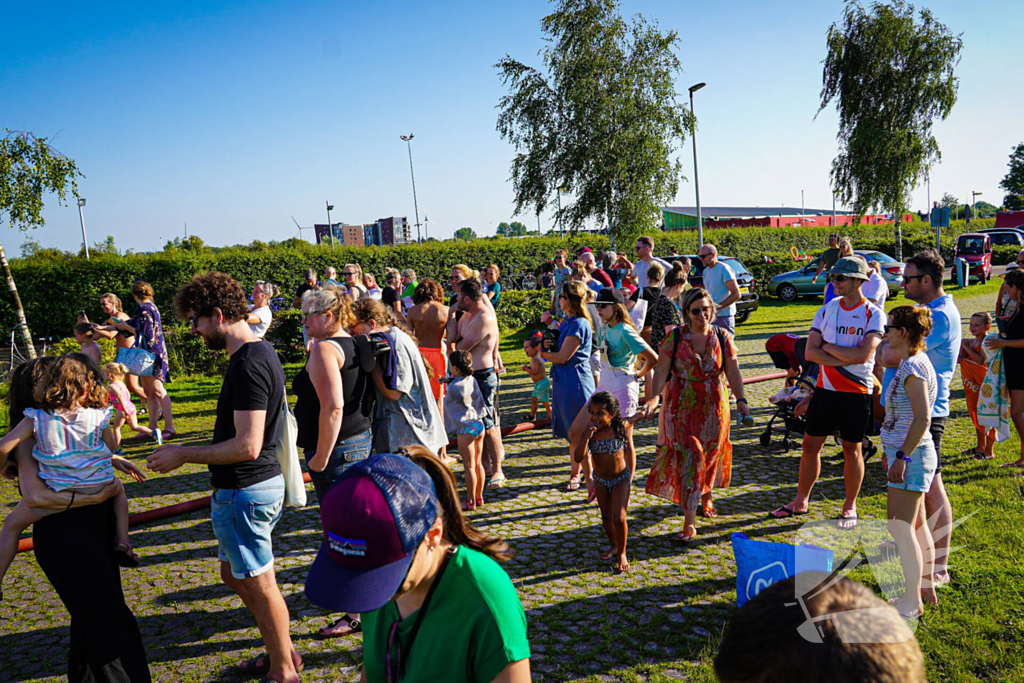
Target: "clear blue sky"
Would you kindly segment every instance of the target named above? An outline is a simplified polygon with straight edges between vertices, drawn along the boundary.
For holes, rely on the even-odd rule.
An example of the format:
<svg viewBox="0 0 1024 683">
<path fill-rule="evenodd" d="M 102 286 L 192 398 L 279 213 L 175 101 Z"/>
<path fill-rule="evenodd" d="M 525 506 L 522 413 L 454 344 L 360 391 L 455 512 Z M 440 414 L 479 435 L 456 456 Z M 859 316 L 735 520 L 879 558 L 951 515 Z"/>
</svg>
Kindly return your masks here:
<svg viewBox="0 0 1024 683">
<path fill-rule="evenodd" d="M 412 132 L 420 215 L 431 218 L 430 235 L 445 238 L 462 225 L 490 235 L 499 221 L 513 219 L 509 166 L 514 150 L 495 131 L 497 101 L 504 91 L 493 66 L 505 53 L 539 66 L 540 19 L 552 9 L 548 2 L 292 2 L 73 3 L 48 1 L 6 4 L 4 39 L 0 46 L 0 127 L 33 131 L 76 160 L 86 177 L 80 182 L 90 243 L 113 234 L 119 247 L 150 251 L 187 229 L 214 246 L 295 237 L 292 215 L 304 226 L 326 221 L 325 199 L 337 206 L 331 218 L 352 223 L 414 213 L 406 147 L 398 135 Z M 677 0 L 626 0 L 623 14 L 640 14 L 682 34 L 680 94 L 692 83 L 707 81 L 696 102 L 702 199 L 705 205 L 800 205 L 802 189 L 807 207 L 830 207 L 828 172 L 836 150 L 834 109 L 815 118 L 827 28 L 841 17 L 843 5 L 836 1 L 703 3 Z M 967 3 L 944 0 L 929 5 L 938 19 L 964 35 L 959 100 L 949 119 L 934 128 L 944 157 L 931 182 L 933 200 L 950 191 L 962 201 L 975 189 L 997 205 L 1011 147 L 1024 140 L 1024 73 L 1019 48 L 1024 2 Z M 81 240 L 77 208 L 59 206 L 51 197 L 45 210 L 46 226 L 34 234 L 44 245 L 75 250 Z M 693 204 L 692 153 L 688 142 L 682 156 L 687 175 L 674 204 Z M 0 237 L 12 256 L 18 254 L 22 234 L 5 228 Z M 915 194 L 914 209 L 926 207 L 924 187 Z M 537 218 L 519 217 L 533 229 Z"/>
</svg>

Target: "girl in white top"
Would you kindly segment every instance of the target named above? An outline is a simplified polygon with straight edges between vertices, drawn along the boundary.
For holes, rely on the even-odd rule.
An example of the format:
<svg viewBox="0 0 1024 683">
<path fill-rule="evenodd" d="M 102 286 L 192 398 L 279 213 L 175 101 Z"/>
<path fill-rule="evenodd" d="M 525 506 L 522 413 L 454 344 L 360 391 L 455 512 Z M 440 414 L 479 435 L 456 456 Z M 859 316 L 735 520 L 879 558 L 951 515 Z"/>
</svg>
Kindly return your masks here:
<svg viewBox="0 0 1024 683">
<path fill-rule="evenodd" d="M 114 438 L 110 424 L 111 414 L 102 371 L 93 360 L 81 353 L 68 353 L 58 359 L 47 371 L 40 385 L 36 387 L 35 396 L 39 408 L 25 408 L 22 421 L 0 441 L 0 461 L 6 461 L 8 454 L 24 441 L 35 438 L 32 454 L 39 464 L 39 476 L 52 490 L 86 494 L 96 493 L 115 478 L 114 467 L 129 474 L 138 481 L 144 480 L 141 471 L 129 462 L 112 454 Z M 0 580 L 6 572 L 16 554 L 20 535 L 26 528 L 48 515 L 59 511 L 30 508 L 23 499 L 7 516 L 0 532 Z M 128 534 L 128 502 L 123 490 L 115 497 L 116 541 L 113 550 L 120 566 L 137 567 L 140 559 L 133 551 Z"/>
<path fill-rule="evenodd" d="M 486 412 L 486 406 L 477 380 L 473 377 L 472 356 L 468 351 L 453 351 L 448 358 L 449 369 L 452 376 L 439 380 L 449 385 L 444 399 L 444 418 L 446 430 L 456 433 L 458 449 L 463 459 L 467 497 L 462 506 L 464 510 L 472 510 L 484 504 L 483 493 L 486 476 L 482 461 L 484 430 L 483 418 Z"/>
<path fill-rule="evenodd" d="M 923 601 L 937 604 L 932 575 L 935 560 L 933 543 L 924 508 L 924 495 L 930 488 L 937 464 L 937 456 L 929 429 L 932 411 L 937 394 L 937 380 L 933 366 L 925 353 L 926 339 L 932 328 L 930 309 L 922 306 L 900 306 L 890 311 L 886 333 L 891 350 L 900 353 L 901 363 L 886 393 L 886 414 L 881 431 L 881 440 L 885 453 L 882 463 L 887 470 L 889 531 L 897 545 L 904 574 L 906 589 L 904 595 L 893 603 L 905 618 L 918 618 L 923 615 Z"/>
<path fill-rule="evenodd" d="M 264 337 L 272 321 L 272 311 L 269 305 L 270 300 L 278 295 L 280 289 L 271 283 L 261 280 L 255 284 L 251 297 L 253 302 L 250 307 L 246 321 L 254 334 L 260 338 Z"/>
</svg>

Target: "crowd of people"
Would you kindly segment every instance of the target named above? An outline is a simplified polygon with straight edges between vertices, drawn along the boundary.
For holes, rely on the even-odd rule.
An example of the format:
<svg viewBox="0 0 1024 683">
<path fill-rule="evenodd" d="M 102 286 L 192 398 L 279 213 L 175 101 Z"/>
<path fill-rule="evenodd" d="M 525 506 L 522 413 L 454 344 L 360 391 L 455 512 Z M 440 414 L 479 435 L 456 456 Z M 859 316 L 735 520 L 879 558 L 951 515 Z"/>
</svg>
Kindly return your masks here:
<svg viewBox="0 0 1024 683">
<path fill-rule="evenodd" d="M 307 359 L 291 384 L 298 438 L 320 510 L 323 544 L 306 580 L 306 597 L 336 614 L 319 632 L 327 638 L 363 631 L 364 680 L 528 681 L 530 651 L 523 608 L 501 563 L 509 558 L 507 544 L 474 528 L 464 513 L 486 505 L 486 490 L 506 485 L 499 399 L 503 366 L 499 345 L 500 268 L 492 264 L 481 273 L 461 264 L 450 269 L 450 300 L 438 281 L 388 268 L 381 287 L 355 263 L 341 272 L 308 270 L 292 301 L 302 312 Z M 222 581 L 242 599 L 259 629 L 266 651 L 239 664 L 242 673 L 281 683 L 295 682 L 304 665 L 289 636 L 289 611 L 275 579 L 272 533 L 283 512 L 286 486 L 278 456 L 288 412 L 286 378 L 275 348 L 262 339 L 272 323 L 277 286 L 258 280 L 250 293 L 223 272 L 194 276 L 175 296 L 175 312 L 207 346 L 228 354 L 210 445 L 174 444 L 167 348 L 152 286 L 140 280 L 130 288 L 138 312 L 130 318 L 114 293 L 99 299 L 107 321 L 93 324 L 83 313 L 74 331 L 82 352 L 32 361 L 15 369 L 10 390 L 11 431 L 0 443 L 5 475 L 18 477 L 23 497 L 0 530 L 0 579 L 14 558 L 20 533 L 33 524 L 37 560 L 72 617 L 68 680 L 150 681 L 142 638 L 121 591 L 120 569 L 144 562 L 128 539 L 128 501 L 115 469 L 141 482 L 146 473 L 120 455 L 122 425 L 159 444 L 144 463 L 151 474 L 165 475 L 189 463 L 208 466 L 213 493 L 210 511 Z M 683 508 L 682 543 L 698 537 L 696 517 L 715 518 L 714 490 L 729 488 L 732 472 L 731 411 L 751 424 L 735 339 L 736 276 L 711 243 L 700 248 L 702 286 L 692 286 L 687 257 L 656 258 L 651 237 L 640 237 L 634 263 L 624 254 L 558 251 L 541 279 L 552 295 L 542 326 L 523 342 L 532 389 L 530 419 L 543 407 L 569 451 L 567 488 L 597 502 L 609 546 L 600 556 L 620 572 L 629 571 L 627 510 L 638 463 L 633 431 L 640 421 L 658 419 L 657 448 L 644 490 Z M 994 364 L 1001 364 L 1005 420 L 1024 430 L 1024 325 L 1013 312 L 1024 291 L 1024 269 L 1007 273 L 997 309 L 1005 323 L 1003 336 L 988 335 L 993 319 L 984 311 L 971 317 L 971 339 L 962 339 L 960 312 L 942 288 L 944 263 L 934 251 L 909 258 L 902 279 L 909 304 L 884 313 L 885 296 L 867 296 L 873 266 L 836 235 L 817 274 L 827 271 L 830 293 L 807 334 L 805 360 L 820 367 L 814 390 L 797 409 L 806 423 L 795 498 L 769 514 L 778 520 L 807 514 L 825 440 L 838 433 L 843 448 L 846 497 L 836 525 L 854 530 L 871 435 L 878 435 L 887 476 L 889 524 L 908 587 L 893 614 L 917 620 L 950 577 L 946 563 L 954 514 L 942 481 L 942 438 L 950 413 L 950 387 L 957 362 L 981 367 L 963 382 L 988 383 Z M 767 589 L 735 616 L 715 666 L 721 680 L 749 680 L 751 670 L 723 653 L 779 637 L 750 615 L 794 596 L 792 582 Z M 145 351 L 145 371 L 118 361 L 101 366 L 97 337 L 114 338 L 119 349 Z M 997 434 L 980 413 L 979 390 L 968 401 L 978 436 L 975 458 L 990 459 Z M 924 680 L 916 643 L 902 654 L 908 680 Z M 871 603 L 846 581 L 829 588 L 838 602 Z M 450 467 L 449 436 L 453 436 L 463 465 L 464 495 Z M 144 401 L 149 426 L 141 425 L 132 395 Z"/>
</svg>

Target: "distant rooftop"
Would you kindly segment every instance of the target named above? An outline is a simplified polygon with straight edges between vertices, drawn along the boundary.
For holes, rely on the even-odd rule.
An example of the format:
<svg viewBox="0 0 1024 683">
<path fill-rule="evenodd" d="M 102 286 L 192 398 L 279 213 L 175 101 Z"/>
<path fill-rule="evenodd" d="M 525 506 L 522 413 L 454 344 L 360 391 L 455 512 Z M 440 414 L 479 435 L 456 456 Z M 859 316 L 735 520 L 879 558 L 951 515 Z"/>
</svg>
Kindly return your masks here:
<svg viewBox="0 0 1024 683">
<path fill-rule="evenodd" d="M 769 216 L 832 215 L 833 211 L 829 209 L 806 208 L 802 210 L 798 207 L 725 207 L 701 206 L 701 214 L 706 218 L 745 218 Z M 677 207 L 661 207 L 662 211 L 693 216 L 697 215 L 697 207 L 687 206 L 679 206 Z M 836 215 L 848 215 L 852 212 L 837 210 Z"/>
</svg>

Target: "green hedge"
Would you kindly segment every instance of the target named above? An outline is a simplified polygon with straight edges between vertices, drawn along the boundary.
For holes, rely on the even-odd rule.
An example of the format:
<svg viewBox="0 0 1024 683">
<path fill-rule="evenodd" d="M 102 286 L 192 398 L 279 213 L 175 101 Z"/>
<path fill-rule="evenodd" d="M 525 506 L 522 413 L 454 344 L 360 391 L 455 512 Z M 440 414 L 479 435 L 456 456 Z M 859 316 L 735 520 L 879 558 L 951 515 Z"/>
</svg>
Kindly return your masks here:
<svg viewBox="0 0 1024 683">
<path fill-rule="evenodd" d="M 584 236 L 484 239 L 467 242 L 441 242 L 395 247 L 340 247 L 336 249 L 293 241 L 278 245 L 257 244 L 216 250 L 173 250 L 153 254 L 95 255 L 91 260 L 46 250 L 36 258 L 11 260 L 11 267 L 34 336 L 68 336 L 80 309 L 84 309 L 92 320 L 101 320 L 98 297 L 109 290 L 121 297 L 129 311 L 134 309 L 129 292 L 132 281 L 143 279 L 155 288 L 157 305 L 168 327 L 173 326 L 173 293 L 195 273 L 217 269 L 229 273 L 249 288 L 260 278 L 279 285 L 286 300 L 301 282 L 303 269 L 314 268 L 321 274 L 329 264 L 339 269 L 347 262 L 357 263 L 381 280 L 386 267 L 413 268 L 420 278 L 430 277 L 446 283 L 451 267 L 461 262 L 478 269 L 496 262 L 506 275 L 529 269 L 536 273 L 560 246 L 573 251 L 584 245 L 596 250 L 609 248 L 608 236 Z M 825 247 L 831 227 L 803 228 L 734 228 L 705 230 L 705 239 L 716 244 L 722 254 L 739 257 L 756 275 L 760 289 L 777 269 L 764 264 L 764 255 L 782 255 L 776 266 L 786 262 L 791 245 L 816 255 Z M 843 228 L 839 231 L 852 237 L 856 249 L 877 249 L 895 256 L 895 243 L 892 225 Z M 686 230 L 655 234 L 657 255 L 665 255 L 673 245 L 683 254 L 697 253 L 696 231 Z M 934 231 L 923 222 L 904 225 L 904 256 L 934 245 Z M 502 327 L 512 328 L 525 319 L 531 319 L 538 302 L 508 297 L 508 308 L 498 308 Z M 11 295 L 0 294 L 0 326 L 8 331 L 15 322 Z M 942 256 L 951 258 L 955 236 L 964 230 L 962 221 L 945 231 L 942 241 Z M 183 351 L 182 367 L 217 365 L 198 352 Z M 633 257 L 633 243 L 617 246 Z M 980 219 L 972 227 L 993 224 L 992 220 Z M 514 292 L 506 287 L 503 299 Z"/>
</svg>

